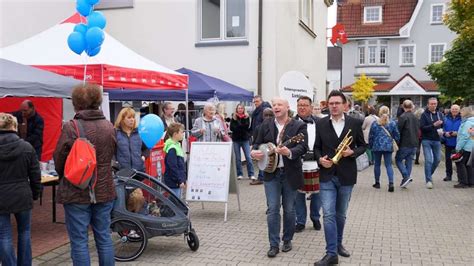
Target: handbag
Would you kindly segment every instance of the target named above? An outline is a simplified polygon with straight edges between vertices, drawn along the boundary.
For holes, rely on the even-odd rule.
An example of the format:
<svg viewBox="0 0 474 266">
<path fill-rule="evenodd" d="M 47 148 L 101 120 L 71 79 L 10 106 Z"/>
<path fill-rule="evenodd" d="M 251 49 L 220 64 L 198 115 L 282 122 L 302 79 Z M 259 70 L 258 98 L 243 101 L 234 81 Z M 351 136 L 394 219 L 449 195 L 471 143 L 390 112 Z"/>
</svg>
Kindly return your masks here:
<svg viewBox="0 0 474 266">
<path fill-rule="evenodd" d="M 367 153 L 364 153 L 362 154 L 356 158 L 357 170 L 359 172 L 360 172 L 368 168 L 370 164 L 369 163 L 369 159 Z"/>
<path fill-rule="evenodd" d="M 397 152 L 399 149 L 397 142 L 395 140 L 384 126 L 380 125 L 382 128 L 386 133 L 392 140 L 393 152 Z"/>
</svg>

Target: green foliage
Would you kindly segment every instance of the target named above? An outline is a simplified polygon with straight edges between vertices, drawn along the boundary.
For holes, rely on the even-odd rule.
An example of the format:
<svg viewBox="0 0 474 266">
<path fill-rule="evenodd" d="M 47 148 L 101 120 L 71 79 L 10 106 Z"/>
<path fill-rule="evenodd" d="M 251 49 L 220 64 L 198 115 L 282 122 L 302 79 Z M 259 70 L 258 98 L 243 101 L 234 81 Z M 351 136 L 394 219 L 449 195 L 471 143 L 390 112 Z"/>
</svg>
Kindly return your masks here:
<svg viewBox="0 0 474 266">
<path fill-rule="evenodd" d="M 373 95 L 374 91 L 373 89 L 376 84 L 372 78 L 368 78 L 365 74 L 362 74 L 359 79 L 357 79 L 355 83 L 352 85 L 353 93 L 353 97 L 356 101 L 360 101 L 364 103 L 364 104 L 368 102 L 369 100 Z"/>
<path fill-rule="evenodd" d="M 437 82 L 440 92 L 450 98 L 464 98 L 465 102 L 474 101 L 474 0 L 452 0 L 449 10 L 444 19 L 445 24 L 453 31 L 457 33 L 458 37 L 454 40 L 451 49 L 446 51 L 443 62 L 438 63 L 434 63 L 424 67 L 433 80 Z"/>
</svg>

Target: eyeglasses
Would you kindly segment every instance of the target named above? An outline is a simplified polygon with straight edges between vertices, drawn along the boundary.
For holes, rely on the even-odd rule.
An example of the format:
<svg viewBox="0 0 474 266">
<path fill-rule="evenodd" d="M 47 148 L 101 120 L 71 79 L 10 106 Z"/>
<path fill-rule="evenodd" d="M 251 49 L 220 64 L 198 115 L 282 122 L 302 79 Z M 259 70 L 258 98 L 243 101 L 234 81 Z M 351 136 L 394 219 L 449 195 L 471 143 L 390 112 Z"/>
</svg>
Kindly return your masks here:
<svg viewBox="0 0 474 266">
<path fill-rule="evenodd" d="M 343 103 L 341 102 L 329 102 L 328 105 L 340 105 Z"/>
<path fill-rule="evenodd" d="M 298 104 L 297 107 L 300 108 L 308 107 L 311 105 L 303 104 Z"/>
</svg>

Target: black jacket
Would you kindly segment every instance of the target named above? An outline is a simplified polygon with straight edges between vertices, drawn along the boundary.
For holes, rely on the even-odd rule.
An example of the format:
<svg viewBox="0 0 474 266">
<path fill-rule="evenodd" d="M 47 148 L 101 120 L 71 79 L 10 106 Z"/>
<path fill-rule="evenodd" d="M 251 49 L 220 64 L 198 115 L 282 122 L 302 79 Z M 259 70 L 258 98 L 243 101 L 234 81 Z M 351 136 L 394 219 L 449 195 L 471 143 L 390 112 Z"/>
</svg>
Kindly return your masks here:
<svg viewBox="0 0 474 266">
<path fill-rule="evenodd" d="M 355 185 L 357 181 L 357 171 L 356 158 L 365 152 L 366 146 L 362 130 L 362 121 L 345 115 L 345 125 L 340 137 L 337 136 L 329 116 L 322 118 L 317 122 L 316 127 L 317 133 L 314 148 L 315 160 L 319 161 L 320 158 L 326 155 L 331 158 L 335 155 L 336 149 L 347 133 L 349 129 L 352 129 L 350 136 L 352 136 L 353 140 L 349 147 L 355 152 L 351 157 L 342 157 L 337 165 L 334 165 L 330 168 L 325 168 L 320 165 L 320 182 L 329 182 L 333 176 L 338 176 L 341 185 Z"/>
<path fill-rule="evenodd" d="M 292 158 L 290 160 L 287 156 L 283 156 L 284 169 L 285 175 L 291 187 L 296 190 L 302 187 L 304 183 L 302 168 L 302 156 L 308 151 L 307 140 L 308 140 L 307 135 L 306 124 L 298 120 L 292 119 L 286 127 L 284 136 L 282 142 L 283 142 L 300 133 L 304 134 L 305 138 L 304 142 L 292 143 L 287 146 L 290 150 L 292 154 Z M 278 130 L 275 124 L 275 119 L 265 119 L 258 130 L 256 138 L 253 145 L 253 149 L 258 149 L 259 145 L 270 142 L 276 145 L 276 141 L 278 136 Z M 264 181 L 269 181 L 273 179 L 276 173 L 270 173 L 264 172 Z"/>
<path fill-rule="evenodd" d="M 402 113 L 398 119 L 398 127 L 400 134 L 400 140 L 399 147 L 410 147 L 408 148 L 418 147 L 418 139 L 419 125 L 419 121 L 414 114 L 410 111 L 411 112 L 406 112 Z"/>
<path fill-rule="evenodd" d="M 19 138 L 15 131 L 0 131 L 0 214 L 4 214 L 17 213 L 23 211 L 33 209 L 33 200 L 38 199 L 41 187 L 41 173 L 38 160 L 34 148 L 27 142 Z"/>
<path fill-rule="evenodd" d="M 35 111 L 35 114 L 31 117 L 27 119 L 27 136 L 25 140 L 31 144 L 34 148 L 39 161 L 41 159 L 43 141 L 44 119 Z M 16 112 L 12 113 L 17 119 L 19 125 L 23 123 L 23 116 L 20 110 Z"/>
<path fill-rule="evenodd" d="M 232 140 L 235 141 L 248 141 L 250 138 L 250 119 L 249 117 L 243 118 L 237 118 L 236 120 L 233 114 L 230 124 L 230 129 L 232 132 Z"/>
<path fill-rule="evenodd" d="M 443 127 L 443 124 L 440 125 L 435 127 L 433 123 L 439 120 L 444 121 L 444 116 L 441 112 L 437 111 L 435 113 L 431 113 L 427 108 L 424 113 L 421 116 L 420 120 L 421 136 L 422 140 L 425 140 L 440 141 L 440 137 L 437 131 L 439 129 Z"/>
<path fill-rule="evenodd" d="M 255 135 L 255 130 L 256 132 L 258 126 L 261 125 L 264 120 L 263 113 L 264 109 L 269 108 L 271 108 L 271 105 L 267 102 L 262 102 L 262 104 L 253 111 L 251 117 L 251 130 Z"/>
</svg>

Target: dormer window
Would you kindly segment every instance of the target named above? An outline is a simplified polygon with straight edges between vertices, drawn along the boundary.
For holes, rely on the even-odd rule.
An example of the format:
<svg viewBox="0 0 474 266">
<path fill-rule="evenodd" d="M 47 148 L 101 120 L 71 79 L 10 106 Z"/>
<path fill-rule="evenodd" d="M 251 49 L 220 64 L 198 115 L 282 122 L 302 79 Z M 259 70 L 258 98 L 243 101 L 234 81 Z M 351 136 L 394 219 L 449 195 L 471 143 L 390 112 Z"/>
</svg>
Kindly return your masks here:
<svg viewBox="0 0 474 266">
<path fill-rule="evenodd" d="M 368 6 L 364 7 L 364 23 L 368 23 L 366 24 L 373 23 L 382 23 L 382 6 Z"/>
<path fill-rule="evenodd" d="M 431 6 L 431 24 L 441 24 L 443 23 L 444 5 L 445 4 L 434 4 L 432 5 Z"/>
</svg>

